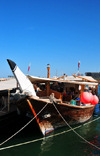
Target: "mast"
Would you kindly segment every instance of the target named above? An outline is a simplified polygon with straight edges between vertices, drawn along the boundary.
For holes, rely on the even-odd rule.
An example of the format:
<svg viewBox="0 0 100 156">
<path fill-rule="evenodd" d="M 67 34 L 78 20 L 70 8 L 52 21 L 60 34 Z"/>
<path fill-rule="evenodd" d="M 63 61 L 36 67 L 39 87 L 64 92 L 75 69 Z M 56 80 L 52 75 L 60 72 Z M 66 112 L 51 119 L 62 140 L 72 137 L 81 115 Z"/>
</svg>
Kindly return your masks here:
<svg viewBox="0 0 100 156">
<path fill-rule="evenodd" d="M 47 78 L 50 78 L 50 64 L 47 64 Z M 50 92 L 50 84 L 51 83 L 47 82 L 47 96 L 49 96 Z"/>
<path fill-rule="evenodd" d="M 47 78 L 50 78 L 50 64 L 47 64 Z"/>
<path fill-rule="evenodd" d="M 79 77 L 79 72 L 80 64 L 80 60 L 78 63 L 78 75 Z"/>
</svg>

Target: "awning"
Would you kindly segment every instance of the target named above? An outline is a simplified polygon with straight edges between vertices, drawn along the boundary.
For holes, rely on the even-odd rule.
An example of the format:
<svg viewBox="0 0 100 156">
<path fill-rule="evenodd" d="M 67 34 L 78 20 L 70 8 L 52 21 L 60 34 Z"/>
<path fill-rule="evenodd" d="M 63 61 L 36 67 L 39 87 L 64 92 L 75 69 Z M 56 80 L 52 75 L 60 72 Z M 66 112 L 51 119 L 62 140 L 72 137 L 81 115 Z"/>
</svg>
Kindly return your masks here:
<svg viewBox="0 0 100 156">
<path fill-rule="evenodd" d="M 66 83 L 74 84 L 83 85 L 96 86 L 98 85 L 98 83 L 92 82 L 78 81 L 62 80 L 61 80 L 53 78 L 44 78 L 32 76 L 28 75 L 27 77 L 29 78 L 32 83 L 40 83 L 53 82 Z"/>
</svg>

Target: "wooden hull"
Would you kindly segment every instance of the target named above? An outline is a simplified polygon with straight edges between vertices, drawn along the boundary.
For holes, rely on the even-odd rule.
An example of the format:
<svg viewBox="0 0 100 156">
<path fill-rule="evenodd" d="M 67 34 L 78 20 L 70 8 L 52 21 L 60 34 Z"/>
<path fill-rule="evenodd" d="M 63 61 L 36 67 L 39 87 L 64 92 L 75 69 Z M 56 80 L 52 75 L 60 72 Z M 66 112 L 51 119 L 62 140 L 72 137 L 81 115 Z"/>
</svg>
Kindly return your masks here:
<svg viewBox="0 0 100 156">
<path fill-rule="evenodd" d="M 19 100 L 17 105 L 21 113 L 22 114 L 27 115 L 25 114 L 30 113 L 31 115 L 31 117 L 36 116 L 46 104 L 47 104 L 47 105 L 38 116 L 35 118 L 40 129 L 43 134 L 44 135 L 60 127 L 65 126 L 67 125 L 63 119 L 62 118 L 63 117 L 66 121 L 68 124 L 73 125 L 83 123 L 89 120 L 91 117 L 93 113 L 95 106 L 93 105 L 87 106 L 83 106 L 69 105 L 64 103 L 58 104 L 55 103 L 55 105 L 59 112 L 61 113 L 59 114 L 52 103 L 49 102 L 48 105 L 47 102 L 39 99 L 27 98 L 29 99 L 25 98 L 24 99 Z M 62 117 L 61 118 L 60 114 L 62 115 Z"/>
</svg>

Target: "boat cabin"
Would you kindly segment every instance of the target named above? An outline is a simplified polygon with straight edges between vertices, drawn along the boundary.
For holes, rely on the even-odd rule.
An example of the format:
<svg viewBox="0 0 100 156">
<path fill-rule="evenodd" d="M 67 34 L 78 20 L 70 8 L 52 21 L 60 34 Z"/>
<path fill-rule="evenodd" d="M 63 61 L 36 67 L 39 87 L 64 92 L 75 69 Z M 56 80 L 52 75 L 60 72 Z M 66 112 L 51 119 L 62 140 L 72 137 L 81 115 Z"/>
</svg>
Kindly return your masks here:
<svg viewBox="0 0 100 156">
<path fill-rule="evenodd" d="M 31 76 L 28 76 L 28 77 L 33 84 L 37 95 L 38 96 L 42 98 L 44 97 L 49 98 L 52 93 L 53 93 L 53 95 L 56 99 L 60 99 L 62 103 L 63 102 L 66 103 L 70 103 L 71 100 L 76 100 L 78 105 L 80 100 L 80 96 L 81 92 L 86 91 L 90 92 L 94 94 L 95 93 L 96 95 L 97 91 L 98 83 L 96 82 L 88 82 L 84 80 L 84 81 L 67 80 L 51 78 L 43 78 Z"/>
</svg>

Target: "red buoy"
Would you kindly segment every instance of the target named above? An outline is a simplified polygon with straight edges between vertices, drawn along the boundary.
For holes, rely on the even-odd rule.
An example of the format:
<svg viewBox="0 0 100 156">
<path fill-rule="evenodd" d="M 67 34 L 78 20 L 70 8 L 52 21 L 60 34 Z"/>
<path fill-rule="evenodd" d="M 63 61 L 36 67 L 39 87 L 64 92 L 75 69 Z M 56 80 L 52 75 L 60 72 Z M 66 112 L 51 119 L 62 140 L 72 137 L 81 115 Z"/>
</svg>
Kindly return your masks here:
<svg viewBox="0 0 100 156">
<path fill-rule="evenodd" d="M 95 95 L 93 95 L 93 98 L 92 105 L 94 105 L 98 104 L 99 100 L 97 96 Z"/>
<path fill-rule="evenodd" d="M 82 92 L 81 95 L 81 102 L 84 103 L 90 103 L 92 98 L 92 95 L 88 92 Z"/>
<path fill-rule="evenodd" d="M 93 99 L 93 94 L 91 93 L 89 93 L 90 99 L 89 103 L 92 103 Z"/>
</svg>

